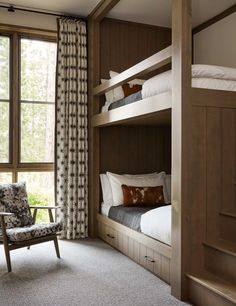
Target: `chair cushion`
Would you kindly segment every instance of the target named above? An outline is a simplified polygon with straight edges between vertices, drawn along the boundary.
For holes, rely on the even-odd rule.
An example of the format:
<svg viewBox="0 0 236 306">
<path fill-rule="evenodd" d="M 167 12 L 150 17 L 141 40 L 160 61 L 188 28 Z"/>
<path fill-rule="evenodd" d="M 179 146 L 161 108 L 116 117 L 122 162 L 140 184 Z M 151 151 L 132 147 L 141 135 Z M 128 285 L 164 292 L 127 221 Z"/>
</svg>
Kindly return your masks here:
<svg viewBox="0 0 236 306">
<path fill-rule="evenodd" d="M 5 219 L 7 228 L 11 228 L 24 226 L 28 226 L 33 224 L 33 218 L 32 218 L 29 206 L 28 201 L 25 183 L 4 184 L 0 184 L 0 212 L 7 212 L 14 213 L 14 216 L 6 217 Z M 1 223 L 0 226 L 1 228 Z"/>
<path fill-rule="evenodd" d="M 18 227 L 7 229 L 7 234 L 9 241 L 16 242 L 18 242 L 28 240 L 35 238 L 42 237 L 60 232 L 62 230 L 62 226 L 61 222 L 57 222 L 53 223 L 42 223 L 24 227 Z M 0 232 L 0 237 L 2 234 L 0 230 Z"/>
</svg>

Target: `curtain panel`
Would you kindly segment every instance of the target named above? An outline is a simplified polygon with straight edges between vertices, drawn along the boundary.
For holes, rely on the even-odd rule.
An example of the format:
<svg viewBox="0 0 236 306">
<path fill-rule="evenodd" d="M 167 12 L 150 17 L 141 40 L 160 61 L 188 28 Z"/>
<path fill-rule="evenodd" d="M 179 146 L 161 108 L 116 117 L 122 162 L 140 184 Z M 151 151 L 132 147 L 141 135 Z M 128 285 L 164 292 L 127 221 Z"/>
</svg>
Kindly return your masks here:
<svg viewBox="0 0 236 306">
<path fill-rule="evenodd" d="M 56 204 L 61 207 L 59 216 L 63 222 L 62 238 L 71 239 L 84 238 L 88 236 L 88 125 L 87 110 L 88 106 L 87 89 L 87 44 L 86 23 L 80 20 L 65 18 L 60 18 L 58 21 L 58 45 L 57 68 L 56 78 L 57 82 L 56 107 L 56 138 L 55 142 L 56 148 L 56 165 L 55 170 L 56 192 Z"/>
</svg>

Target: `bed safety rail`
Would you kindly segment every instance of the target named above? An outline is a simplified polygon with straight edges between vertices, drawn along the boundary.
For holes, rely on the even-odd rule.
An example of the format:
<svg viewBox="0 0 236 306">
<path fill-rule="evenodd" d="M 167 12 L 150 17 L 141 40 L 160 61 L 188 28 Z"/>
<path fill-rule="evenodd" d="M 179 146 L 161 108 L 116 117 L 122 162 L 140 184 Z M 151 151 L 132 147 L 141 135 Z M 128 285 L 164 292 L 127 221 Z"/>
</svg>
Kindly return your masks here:
<svg viewBox="0 0 236 306">
<path fill-rule="evenodd" d="M 93 94 L 96 95 L 101 95 L 110 90 L 131 80 L 145 74 L 153 71 L 171 62 L 172 52 L 172 46 L 170 46 L 166 48 L 153 55 L 146 59 L 133 66 L 122 72 L 118 75 L 109 80 L 104 83 L 97 86 L 93 89 Z"/>
</svg>

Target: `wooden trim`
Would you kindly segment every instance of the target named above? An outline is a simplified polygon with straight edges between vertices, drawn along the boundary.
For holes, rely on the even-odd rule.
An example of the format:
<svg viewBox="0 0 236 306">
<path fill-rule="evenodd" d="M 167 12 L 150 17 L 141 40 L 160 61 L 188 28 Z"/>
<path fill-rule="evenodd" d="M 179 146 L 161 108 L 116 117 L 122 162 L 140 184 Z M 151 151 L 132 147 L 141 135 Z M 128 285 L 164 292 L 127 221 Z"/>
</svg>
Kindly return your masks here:
<svg viewBox="0 0 236 306">
<path fill-rule="evenodd" d="M 199 275 L 189 275 L 191 274 L 186 275 L 190 281 L 190 294 L 191 302 L 193 302 L 197 305 L 205 305 L 209 306 L 214 305 L 231 305 L 226 303 L 226 300 L 230 301 L 235 305 L 236 301 L 236 286 L 225 281 L 206 271 L 199 271 Z M 196 283 L 204 287 L 210 291 L 199 291 L 196 287 Z M 217 296 L 224 298 L 225 300 L 218 300 Z M 216 294 L 212 295 L 212 292 Z"/>
<path fill-rule="evenodd" d="M 113 110 L 95 115 L 92 119 L 92 125 L 95 127 L 99 127 L 117 124 L 123 124 L 138 121 L 134 119 L 143 120 L 146 116 L 147 122 L 149 117 L 154 115 L 156 112 L 155 123 L 161 125 L 165 125 L 170 124 L 170 115 L 167 114 L 163 116 L 163 111 L 167 111 L 171 109 L 172 99 L 171 92 L 166 92 L 161 94 L 141 100 L 131 104 L 123 106 Z"/>
<path fill-rule="evenodd" d="M 18 26 L 16 25 L 4 24 L 0 23 L 0 34 L 4 33 L 6 34 L 10 34 L 14 32 L 17 33 L 27 35 L 32 35 L 35 37 L 37 37 L 42 38 L 42 37 L 50 39 L 54 41 L 56 41 L 57 37 L 57 32 L 55 31 L 46 30 L 29 27 Z"/>
<path fill-rule="evenodd" d="M 222 210 L 219 214 L 223 216 L 234 218 L 236 218 L 236 213 L 232 213 L 223 211 Z"/>
<path fill-rule="evenodd" d="M 12 164 L 0 164 L 0 172 L 11 172 L 15 171 L 18 172 L 45 172 L 50 171 L 48 172 L 54 171 L 54 164 L 44 164 L 46 165 L 40 164 L 20 164 L 14 167 Z"/>
<path fill-rule="evenodd" d="M 137 241 L 144 244 L 152 249 L 157 251 L 164 256 L 170 259 L 171 257 L 171 246 L 169 246 L 155 239 L 143 234 L 133 230 L 101 214 L 97 214 L 97 220 L 109 226 L 118 231 L 120 231 L 125 234 L 133 238 Z"/>
<path fill-rule="evenodd" d="M 132 26 L 140 27 L 141 28 L 145 28 L 158 29 L 164 31 L 171 32 L 171 28 L 162 26 L 158 26 L 149 24 L 147 24 L 136 22 L 124 20 L 116 19 L 108 17 L 105 17 L 103 21 L 107 21 L 117 23 L 126 24 Z"/>
<path fill-rule="evenodd" d="M 192 105 L 196 106 L 200 106 L 221 108 L 231 108 L 235 109 L 236 107 L 236 92 L 209 89 L 195 88 L 191 88 L 191 97 Z"/>
<path fill-rule="evenodd" d="M 11 129 L 12 137 L 12 153 L 11 151 L 12 157 L 13 169 L 14 175 L 13 182 L 17 182 L 16 171 L 18 162 L 19 150 L 19 120 L 20 122 L 19 113 L 19 77 L 20 73 L 19 68 L 19 45 L 17 32 L 13 34 L 12 47 L 12 81 L 11 91 L 12 99 L 12 115 L 11 113 L 12 123 Z"/>
<path fill-rule="evenodd" d="M 231 256 L 236 257 L 236 247 L 233 245 L 223 241 L 218 241 L 211 243 L 213 242 L 204 241 L 203 244 L 206 247 L 211 248 L 213 249 L 221 252 Z"/>
<path fill-rule="evenodd" d="M 142 75 L 153 71 L 171 62 L 172 52 L 172 47 L 170 46 L 166 48 L 144 60 L 132 67 L 122 72 L 118 75 L 109 80 L 104 83 L 99 85 L 94 88 L 93 93 L 95 95 L 100 95 L 108 91 L 133 79 Z"/>
<path fill-rule="evenodd" d="M 172 238 L 171 282 L 171 291 L 174 296 L 181 300 L 186 300 L 188 296 L 188 290 L 185 275 L 189 268 L 190 260 L 189 248 L 187 246 L 189 242 L 188 240 L 189 230 L 187 219 L 189 207 L 189 202 L 187 190 L 190 185 L 188 174 L 189 172 L 188 166 L 189 158 L 189 146 L 191 143 L 190 129 L 192 121 L 190 114 L 190 105 L 191 71 L 192 38 L 191 23 L 191 0 L 177 0 L 172 2 L 172 50 L 173 54 L 172 59 L 172 97 L 173 101 L 172 108 Z"/>
<path fill-rule="evenodd" d="M 232 6 L 225 10 L 219 14 L 215 16 L 203 23 L 199 25 L 193 29 L 193 35 L 198 33 L 210 26 L 223 19 L 232 14 L 236 12 L 236 4 Z"/>
<path fill-rule="evenodd" d="M 57 234 L 53 234 L 55 235 L 50 235 L 37 238 L 17 243 L 12 243 L 9 246 L 9 250 L 13 250 L 18 249 L 20 248 L 29 246 L 41 243 L 53 240 L 54 240 L 56 236 L 57 238 Z"/>
<path fill-rule="evenodd" d="M 109 12 L 120 0 L 101 0 L 91 13 L 89 14 L 88 19 L 93 21 L 96 22 L 100 22 Z"/>
</svg>

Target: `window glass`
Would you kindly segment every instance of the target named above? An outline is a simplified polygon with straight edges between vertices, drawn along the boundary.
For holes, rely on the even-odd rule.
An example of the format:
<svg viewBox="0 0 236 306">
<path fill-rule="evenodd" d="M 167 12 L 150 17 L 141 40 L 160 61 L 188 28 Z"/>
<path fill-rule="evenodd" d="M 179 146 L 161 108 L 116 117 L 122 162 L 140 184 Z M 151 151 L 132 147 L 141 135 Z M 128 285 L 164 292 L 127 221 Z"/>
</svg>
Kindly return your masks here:
<svg viewBox="0 0 236 306">
<path fill-rule="evenodd" d="M 9 70 L 10 72 L 10 61 L 9 63 L 10 55 L 10 41 L 9 37 L 4 36 L 0 36 L 0 163 L 9 163 L 9 111 L 10 95 L 9 91 L 10 75 Z"/>
<path fill-rule="evenodd" d="M 0 183 L 4 184 L 7 183 L 12 183 L 12 173 L 10 172 L 0 172 Z"/>
<path fill-rule="evenodd" d="M 54 172 L 18 172 L 18 182 L 22 182 L 22 181 L 26 182 L 27 191 L 28 195 L 28 199 L 31 206 L 36 206 L 38 205 L 43 206 L 54 205 Z M 38 211 L 37 221 L 38 223 L 48 221 L 48 213 L 46 209 Z"/>
<path fill-rule="evenodd" d="M 54 162 L 54 105 L 43 104 L 25 103 L 21 103 L 21 162 L 27 163 Z"/>
<path fill-rule="evenodd" d="M 27 39 L 21 39 L 21 100 L 33 101 L 54 102 L 55 100 L 55 83 L 56 61 L 56 43 L 49 42 L 37 40 Z"/>
</svg>

